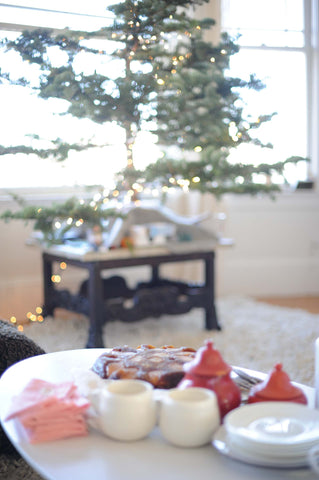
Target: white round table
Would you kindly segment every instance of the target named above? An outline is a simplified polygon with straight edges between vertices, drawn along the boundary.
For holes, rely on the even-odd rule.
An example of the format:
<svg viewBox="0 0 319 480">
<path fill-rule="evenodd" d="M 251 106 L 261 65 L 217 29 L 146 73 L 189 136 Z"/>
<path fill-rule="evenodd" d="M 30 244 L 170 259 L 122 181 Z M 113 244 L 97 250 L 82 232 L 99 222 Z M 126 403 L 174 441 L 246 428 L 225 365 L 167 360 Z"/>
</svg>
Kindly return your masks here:
<svg viewBox="0 0 319 480">
<path fill-rule="evenodd" d="M 259 467 L 233 460 L 221 454 L 211 445 L 193 449 L 173 447 L 164 441 L 156 427 L 149 437 L 143 440 L 129 443 L 114 441 L 92 430 L 87 437 L 68 439 L 35 445 L 29 444 L 20 434 L 18 424 L 14 421 L 4 421 L 7 412 L 13 396 L 19 393 L 31 378 L 39 378 L 52 382 L 72 380 L 71 370 L 75 368 L 90 369 L 97 357 L 106 349 L 85 349 L 52 353 L 34 357 L 24 360 L 7 369 L 0 380 L 1 424 L 14 445 L 27 462 L 47 480 L 87 480 L 91 478 L 95 480 L 191 480 L 199 478 L 214 478 L 220 480 L 268 480 L 298 479 L 310 480 L 319 478 L 309 469 L 278 469 Z M 312 407 L 314 400 L 314 389 L 303 386 Z"/>
</svg>

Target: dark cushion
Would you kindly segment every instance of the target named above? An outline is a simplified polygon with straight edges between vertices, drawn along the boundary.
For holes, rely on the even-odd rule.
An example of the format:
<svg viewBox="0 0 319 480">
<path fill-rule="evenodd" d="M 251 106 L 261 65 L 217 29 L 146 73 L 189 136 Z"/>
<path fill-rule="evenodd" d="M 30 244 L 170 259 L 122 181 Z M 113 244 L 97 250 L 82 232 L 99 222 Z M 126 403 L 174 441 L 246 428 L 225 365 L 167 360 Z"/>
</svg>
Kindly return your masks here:
<svg viewBox="0 0 319 480">
<path fill-rule="evenodd" d="M 3 320 L 0 320 L 0 377 L 6 369 L 15 363 L 26 358 L 45 353 L 45 351 L 33 341 L 17 330 L 16 327 Z M 0 452 L 6 450 L 11 447 L 11 445 L 2 428 L 0 426 Z"/>
<path fill-rule="evenodd" d="M 44 350 L 33 341 L 20 332 L 12 325 L 0 319 L 0 377 L 8 367 L 17 362 L 26 358 L 45 353 Z"/>
</svg>

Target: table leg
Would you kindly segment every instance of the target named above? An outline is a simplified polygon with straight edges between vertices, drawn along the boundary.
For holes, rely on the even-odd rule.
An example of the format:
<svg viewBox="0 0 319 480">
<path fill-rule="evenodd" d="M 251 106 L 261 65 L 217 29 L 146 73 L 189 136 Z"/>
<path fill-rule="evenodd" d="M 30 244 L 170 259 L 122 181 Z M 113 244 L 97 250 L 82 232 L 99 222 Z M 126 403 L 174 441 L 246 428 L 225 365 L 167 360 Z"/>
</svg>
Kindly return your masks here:
<svg viewBox="0 0 319 480">
<path fill-rule="evenodd" d="M 215 254 L 213 251 L 209 257 L 210 258 L 205 259 L 205 287 L 208 292 L 208 298 L 207 303 L 205 309 L 205 329 L 210 330 L 216 329 L 217 330 L 221 330 L 221 327 L 218 322 L 217 314 L 215 304 L 215 271 L 214 273 L 215 265 Z"/>
<path fill-rule="evenodd" d="M 52 275 L 53 271 L 52 266 L 52 261 L 44 254 L 42 255 L 43 277 L 43 294 L 44 298 L 43 309 L 43 317 L 53 315 L 54 311 L 55 305 L 53 298 L 54 290 L 54 285 L 52 281 Z"/>
<path fill-rule="evenodd" d="M 89 309 L 89 322 L 90 320 L 88 340 L 86 347 L 89 348 L 97 348 L 104 347 L 102 335 L 102 331 L 104 314 L 103 289 L 103 284 L 101 276 L 101 271 L 98 262 L 93 262 L 88 266 L 89 272 L 88 287 Z"/>
<path fill-rule="evenodd" d="M 159 266 L 157 265 L 153 266 L 152 267 L 152 277 L 151 279 L 152 283 L 157 283 L 159 279 Z"/>
</svg>

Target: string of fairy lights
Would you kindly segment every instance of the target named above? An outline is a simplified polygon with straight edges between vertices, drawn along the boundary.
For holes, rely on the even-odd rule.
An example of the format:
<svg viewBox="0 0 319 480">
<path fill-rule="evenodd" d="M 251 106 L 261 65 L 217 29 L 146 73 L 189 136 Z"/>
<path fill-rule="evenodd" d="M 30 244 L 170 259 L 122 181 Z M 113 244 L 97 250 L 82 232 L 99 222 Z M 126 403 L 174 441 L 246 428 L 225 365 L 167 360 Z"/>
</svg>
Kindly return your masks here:
<svg viewBox="0 0 319 480">
<path fill-rule="evenodd" d="M 18 320 L 16 316 L 12 315 L 9 319 L 10 323 L 16 327 L 18 331 L 23 332 L 26 325 L 38 322 L 38 323 L 42 323 L 45 319 L 43 315 L 43 309 L 41 306 L 37 306 L 34 312 L 28 311 L 26 314 L 24 319 Z M 52 274 L 51 279 L 52 283 L 57 284 L 61 283 L 62 277 L 60 274 Z M 62 261 L 59 265 L 59 270 L 65 271 L 68 266 L 66 262 Z"/>
<path fill-rule="evenodd" d="M 129 34 L 112 32 L 111 37 L 112 40 L 123 42 L 129 42 L 135 40 L 141 51 L 146 51 L 154 44 L 158 41 L 158 35 L 152 35 L 148 38 L 144 38 L 141 34 Z M 183 33 L 175 34 L 174 33 L 160 32 L 160 43 L 165 50 L 169 50 L 173 38 L 176 37 L 177 41 L 181 40 L 184 36 L 190 39 L 192 36 L 192 32 L 185 30 Z M 170 59 L 171 65 L 170 74 L 176 74 L 180 66 L 193 55 L 190 52 L 178 55 L 172 55 Z M 117 54 L 119 58 L 126 58 L 128 66 L 136 58 L 136 52 L 134 48 L 130 49 L 126 45 L 125 48 L 116 50 L 113 54 Z M 159 86 L 164 86 L 169 80 L 169 73 L 159 75 L 156 71 L 160 69 L 159 65 L 155 66 L 154 77 Z M 127 141 L 127 157 L 126 161 L 128 167 L 133 167 L 133 152 L 134 142 Z M 235 123 L 229 125 L 229 133 L 234 142 L 238 142 L 242 134 L 238 132 Z M 139 21 L 134 21 L 130 20 L 126 25 L 138 32 L 140 25 Z M 228 53 L 225 48 L 221 48 L 219 54 L 225 57 Z M 202 146 L 198 145 L 193 149 L 197 153 L 202 152 Z M 108 51 L 101 49 L 98 54 L 109 55 Z M 216 61 L 216 59 L 213 55 L 209 60 L 213 65 Z M 200 25 L 195 25 L 193 29 L 199 31 L 202 29 Z M 152 55 L 148 55 L 148 59 L 151 63 L 154 59 Z M 181 95 L 181 90 L 176 88 L 176 95 Z M 188 180 L 178 180 L 186 186 Z M 169 18 L 172 20 L 174 16 L 170 15 Z M 172 178 L 172 183 L 175 181 Z"/>
</svg>

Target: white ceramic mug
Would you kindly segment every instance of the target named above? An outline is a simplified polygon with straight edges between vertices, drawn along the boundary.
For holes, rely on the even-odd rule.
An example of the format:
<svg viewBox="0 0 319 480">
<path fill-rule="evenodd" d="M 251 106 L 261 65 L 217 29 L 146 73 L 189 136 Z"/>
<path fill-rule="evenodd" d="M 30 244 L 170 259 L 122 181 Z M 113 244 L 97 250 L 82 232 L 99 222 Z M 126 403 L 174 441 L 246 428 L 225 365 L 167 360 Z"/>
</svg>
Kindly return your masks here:
<svg viewBox="0 0 319 480">
<path fill-rule="evenodd" d="M 169 391 L 162 397 L 161 402 L 159 416 L 159 427 L 164 438 L 171 443 L 177 446 L 186 447 L 195 447 L 204 445 L 210 442 L 214 433 L 220 425 L 220 416 L 216 394 L 208 389 L 195 387 L 191 387 L 184 389 L 173 389 Z"/>
<path fill-rule="evenodd" d="M 94 421 L 95 426 L 106 435 L 116 440 L 127 441 L 139 440 L 147 436 L 155 426 L 157 417 L 157 407 L 156 402 L 153 397 L 153 387 L 150 383 L 138 380 L 124 379 L 109 382 L 105 384 L 104 388 L 94 393 L 91 398 L 92 403 L 97 415 Z"/>
<path fill-rule="evenodd" d="M 133 244 L 136 247 L 141 247 L 148 246 L 150 243 L 148 228 L 144 225 L 132 225 L 130 229 L 130 234 L 132 238 Z"/>
</svg>

